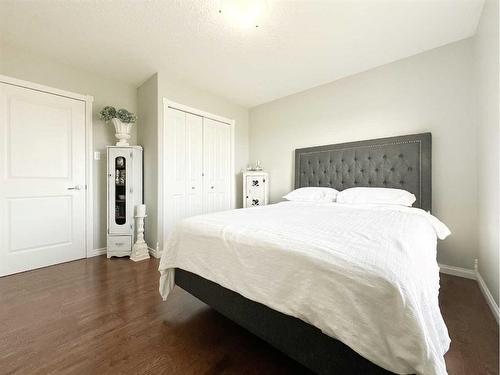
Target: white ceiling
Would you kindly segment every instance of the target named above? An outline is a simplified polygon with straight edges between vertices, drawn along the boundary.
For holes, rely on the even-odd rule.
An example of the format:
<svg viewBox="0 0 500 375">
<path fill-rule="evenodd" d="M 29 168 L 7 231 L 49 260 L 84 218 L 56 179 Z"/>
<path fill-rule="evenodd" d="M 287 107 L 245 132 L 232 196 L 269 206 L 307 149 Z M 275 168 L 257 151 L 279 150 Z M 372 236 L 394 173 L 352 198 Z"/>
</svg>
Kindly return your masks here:
<svg viewBox="0 0 500 375">
<path fill-rule="evenodd" d="M 271 1 L 269 12 L 258 29 L 243 30 L 235 27 L 219 14 L 217 0 L 125 1 L 29 1 L 0 0 L 0 41 L 49 56 L 56 60 L 138 85 L 156 71 L 166 71 L 191 84 L 249 107 L 263 103 L 474 35 L 484 0 L 389 0 Z"/>
</svg>

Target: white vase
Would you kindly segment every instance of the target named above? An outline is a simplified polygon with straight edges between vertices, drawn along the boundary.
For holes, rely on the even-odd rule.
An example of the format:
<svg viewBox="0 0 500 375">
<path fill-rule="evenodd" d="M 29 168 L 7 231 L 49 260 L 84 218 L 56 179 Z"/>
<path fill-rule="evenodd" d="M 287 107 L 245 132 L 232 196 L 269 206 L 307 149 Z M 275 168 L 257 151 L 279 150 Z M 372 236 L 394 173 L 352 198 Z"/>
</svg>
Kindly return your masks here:
<svg viewBox="0 0 500 375">
<path fill-rule="evenodd" d="M 128 139 L 130 139 L 130 132 L 132 124 L 133 123 L 124 123 L 120 120 L 118 118 L 114 118 L 113 117 L 112 122 L 115 128 L 115 136 L 118 140 L 118 141 L 115 146 L 129 146 Z"/>
</svg>

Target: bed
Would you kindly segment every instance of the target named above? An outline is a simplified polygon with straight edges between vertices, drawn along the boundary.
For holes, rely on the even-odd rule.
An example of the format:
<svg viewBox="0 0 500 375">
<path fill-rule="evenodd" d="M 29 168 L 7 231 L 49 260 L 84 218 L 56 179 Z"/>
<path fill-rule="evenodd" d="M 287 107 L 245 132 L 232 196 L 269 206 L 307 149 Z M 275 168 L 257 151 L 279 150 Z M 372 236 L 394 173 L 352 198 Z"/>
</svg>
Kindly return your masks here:
<svg viewBox="0 0 500 375">
<path fill-rule="evenodd" d="M 286 202 L 263 207 L 229 211 L 189 218 L 180 223 L 172 235 L 160 263 L 160 292 L 164 299 L 176 284 L 316 373 L 325 374 L 368 374 L 403 373 L 446 374 L 443 356 L 449 345 L 449 337 L 438 307 L 439 272 L 436 260 L 436 242 L 438 237 L 445 237 L 447 228 L 428 213 L 431 209 L 431 134 L 421 134 L 299 149 L 295 150 L 295 187 L 331 187 L 342 190 L 352 187 L 389 187 L 405 189 L 416 196 L 415 208 L 397 207 L 347 207 L 340 205 L 309 204 Z"/>
</svg>

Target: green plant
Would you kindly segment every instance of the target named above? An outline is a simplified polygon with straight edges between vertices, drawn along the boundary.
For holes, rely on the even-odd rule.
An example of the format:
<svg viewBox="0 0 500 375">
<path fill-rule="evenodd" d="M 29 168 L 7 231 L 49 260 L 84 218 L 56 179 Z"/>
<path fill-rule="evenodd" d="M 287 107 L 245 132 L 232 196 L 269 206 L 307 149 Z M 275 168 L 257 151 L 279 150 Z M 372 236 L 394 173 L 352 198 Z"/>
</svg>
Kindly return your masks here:
<svg viewBox="0 0 500 375">
<path fill-rule="evenodd" d="M 111 106 L 105 106 L 100 112 L 100 119 L 104 121 L 108 122 L 114 118 L 117 118 L 124 123 L 135 123 L 137 120 L 137 116 L 134 114 L 123 108 L 118 110 Z"/>
<path fill-rule="evenodd" d="M 111 106 L 105 106 L 100 112 L 100 119 L 107 122 L 111 120 L 112 119 L 117 117 L 117 112 L 115 108 Z"/>
<path fill-rule="evenodd" d="M 137 116 L 134 114 L 125 109 L 119 109 L 116 114 L 116 117 L 122 121 L 124 123 L 135 123 L 137 119 Z"/>
</svg>

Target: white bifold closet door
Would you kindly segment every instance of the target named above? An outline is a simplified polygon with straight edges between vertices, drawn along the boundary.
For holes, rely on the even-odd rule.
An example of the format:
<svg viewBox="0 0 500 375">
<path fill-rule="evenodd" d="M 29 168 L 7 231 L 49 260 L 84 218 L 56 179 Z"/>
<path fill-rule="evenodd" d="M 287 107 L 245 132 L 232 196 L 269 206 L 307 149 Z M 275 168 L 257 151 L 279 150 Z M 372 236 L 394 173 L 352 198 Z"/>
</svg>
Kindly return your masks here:
<svg viewBox="0 0 500 375">
<path fill-rule="evenodd" d="M 186 113 L 186 186 L 186 216 L 193 216 L 203 213 L 203 125 L 203 119 L 199 116 Z"/>
<path fill-rule="evenodd" d="M 204 118 L 203 129 L 203 145 L 204 187 L 203 212 L 206 213 L 230 209 L 231 206 L 230 187 L 230 158 L 231 154 L 230 143 L 230 127 L 226 124 L 210 119 Z"/>
<path fill-rule="evenodd" d="M 179 110 L 168 108 L 165 114 L 164 153 L 165 166 L 164 170 L 165 198 L 164 207 L 165 229 L 168 233 L 178 221 L 186 217 L 223 210 L 231 209 L 231 173 L 230 169 L 231 161 L 231 130 L 228 124 L 206 118 Z"/>
<path fill-rule="evenodd" d="M 167 194 L 165 204 L 167 225 L 170 226 L 185 217 L 201 214 L 203 210 L 203 185 L 202 181 L 203 153 L 203 121 L 202 117 L 169 108 L 166 115 L 165 144 L 165 154 L 166 172 L 165 181 Z"/>
</svg>

